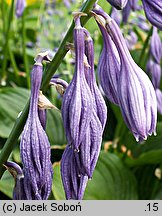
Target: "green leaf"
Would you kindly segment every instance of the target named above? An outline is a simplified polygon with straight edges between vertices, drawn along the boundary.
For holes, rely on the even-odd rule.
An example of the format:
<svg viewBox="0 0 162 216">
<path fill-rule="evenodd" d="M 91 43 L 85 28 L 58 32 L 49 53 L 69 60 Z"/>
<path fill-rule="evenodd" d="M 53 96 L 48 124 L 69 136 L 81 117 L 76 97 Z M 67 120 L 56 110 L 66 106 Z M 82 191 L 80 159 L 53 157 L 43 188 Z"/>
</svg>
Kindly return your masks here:
<svg viewBox="0 0 162 216">
<path fill-rule="evenodd" d="M 65 197 L 65 195 L 62 183 L 60 169 L 60 165 L 59 163 L 55 163 L 54 166 L 54 175 L 52 187 L 52 192 L 56 200 L 63 200 L 67 199 Z"/>
<path fill-rule="evenodd" d="M 19 87 L 14 88 L 6 87 L 8 88 L 4 88 L 0 89 L 0 137 L 6 138 L 8 137 L 11 130 L 18 115 L 23 109 L 29 97 L 29 90 L 23 88 L 19 88 Z"/>
<path fill-rule="evenodd" d="M 162 150 L 153 150 L 145 153 L 143 153 L 137 158 L 133 158 L 135 159 L 128 157 L 125 159 L 125 164 L 126 162 L 127 166 L 132 167 L 144 165 L 149 164 L 157 164 L 162 162 Z"/>
<path fill-rule="evenodd" d="M 84 199 L 87 200 L 126 200 L 126 199 L 130 200 L 136 199 L 139 197 L 137 195 L 136 180 L 134 176 L 130 170 L 126 167 L 124 166 L 122 161 L 115 155 L 110 153 L 108 153 L 101 151 L 99 159 L 96 167 L 94 172 L 92 180 L 89 181 L 85 192 Z M 60 175 L 60 167 L 58 164 L 54 169 L 54 170 L 53 193 L 55 198 L 60 200 L 61 199 L 65 199 L 63 188 Z"/>
<path fill-rule="evenodd" d="M 52 145 L 57 144 L 55 145 L 60 145 L 68 143 L 67 142 L 65 136 L 65 134 L 62 120 L 61 115 L 57 110 L 51 109 L 53 110 L 48 110 L 47 115 L 47 125 L 46 130 L 49 140 L 51 144 Z"/>
<path fill-rule="evenodd" d="M 107 200 L 126 200 L 126 199 L 130 200 L 137 199 L 136 181 L 134 176 L 128 168 L 123 165 L 123 163 L 120 158 L 115 155 L 111 153 L 107 153 L 102 151 L 100 154 L 99 160 L 96 167 L 92 180 L 88 183 L 85 193 L 84 199 Z"/>
<path fill-rule="evenodd" d="M 160 193 L 159 193 L 162 187 L 161 179 L 160 181 L 155 175 L 155 171 L 157 167 L 157 165 L 143 165 L 145 166 L 135 167 L 133 170 L 137 180 L 138 188 L 139 199 L 142 200 L 152 200 L 157 199 L 156 197 L 160 196 Z"/>
<path fill-rule="evenodd" d="M 0 191 L 10 198 L 12 198 L 14 185 L 14 180 L 10 173 L 7 171 L 6 171 L 3 176 L 1 180 L 0 181 Z"/>
</svg>

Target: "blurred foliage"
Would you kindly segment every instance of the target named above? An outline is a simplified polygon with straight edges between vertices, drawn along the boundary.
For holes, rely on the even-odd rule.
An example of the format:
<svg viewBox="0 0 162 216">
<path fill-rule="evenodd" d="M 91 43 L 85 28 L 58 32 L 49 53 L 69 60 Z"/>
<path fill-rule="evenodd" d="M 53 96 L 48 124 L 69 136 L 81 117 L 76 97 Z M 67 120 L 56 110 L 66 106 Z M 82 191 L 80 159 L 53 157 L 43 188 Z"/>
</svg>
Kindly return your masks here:
<svg viewBox="0 0 162 216">
<path fill-rule="evenodd" d="M 25 44 L 25 48 L 27 60 L 27 68 L 30 71 L 34 62 L 35 55 L 40 51 L 49 50 L 53 57 L 73 18 L 72 12 L 79 9 L 83 1 L 76 1 L 67 9 L 62 0 L 50 1 L 47 5 L 46 1 L 31 0 L 27 0 L 27 5 L 24 12 L 24 16 L 17 19 L 13 11 L 13 17 L 10 21 L 8 18 L 10 14 L 11 0 L 5 1 L 0 1 L 0 11 L 5 10 L 5 17 L 0 12 L 0 77 L 3 73 L 4 52 L 6 48 L 6 66 L 4 71 L 5 79 L 1 84 L 0 89 L 0 150 L 3 147 L 19 114 L 23 109 L 30 95 L 28 80 L 31 76 L 27 72 L 24 60 L 23 44 Z M 127 128 L 124 122 L 120 111 L 118 107 L 112 104 L 105 98 L 108 109 L 108 119 L 104 133 L 101 153 L 93 177 L 89 182 L 85 194 L 84 199 L 112 199 L 116 200 L 121 199 L 162 199 L 162 117 L 158 115 L 157 136 L 153 136 L 141 144 L 136 143 L 135 139 Z M 60 112 L 56 110 L 49 110 L 47 117 L 47 132 L 51 145 L 52 156 L 51 158 L 54 169 L 54 175 L 51 199 L 65 199 L 63 188 L 60 176 L 60 159 L 66 145 L 67 144 Z M 131 29 L 138 35 L 138 41 L 132 49 L 131 53 L 135 61 L 145 70 L 148 57 L 149 57 L 149 45 L 144 51 L 144 55 L 141 60 L 141 52 L 148 33 L 142 30 L 136 25 L 125 25 L 121 27 L 125 37 Z M 98 60 L 101 52 L 102 44 L 102 37 L 94 20 L 91 18 L 85 27 L 89 30 L 94 41 L 95 55 L 95 68 L 97 73 Z M 74 55 L 69 51 L 56 73 L 69 83 L 73 75 L 74 69 Z M 12 199 L 12 192 L 14 184 L 12 176 L 6 171 L 3 177 L 0 181 L 0 195 L 1 199 Z M 49 87 L 47 94 L 52 103 L 60 109 L 62 98 L 56 91 L 54 87 Z M 16 162 L 21 165 L 19 146 L 19 140 L 9 159 Z M 99 4 L 110 14 L 111 9 L 110 5 L 103 0 L 99 0 Z M 131 12 L 130 20 L 137 19 L 137 15 L 143 14 L 143 12 Z M 7 46 L 6 44 L 7 38 L 7 28 L 10 23 Z"/>
</svg>

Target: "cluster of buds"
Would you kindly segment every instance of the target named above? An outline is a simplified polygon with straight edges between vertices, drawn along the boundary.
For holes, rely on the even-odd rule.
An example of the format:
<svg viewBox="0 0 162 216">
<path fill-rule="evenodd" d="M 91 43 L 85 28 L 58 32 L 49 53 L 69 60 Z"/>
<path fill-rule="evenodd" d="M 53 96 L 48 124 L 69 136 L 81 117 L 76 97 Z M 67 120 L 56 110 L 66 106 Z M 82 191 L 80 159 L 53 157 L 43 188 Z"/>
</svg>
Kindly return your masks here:
<svg viewBox="0 0 162 216">
<path fill-rule="evenodd" d="M 117 103 L 119 106 L 126 124 L 138 142 L 139 141 L 146 140 L 148 135 L 151 135 L 152 133 L 156 134 L 157 110 L 157 105 L 155 91 L 151 82 L 147 75 L 143 72 L 141 68 L 136 64 L 132 58 L 128 49 L 124 38 L 118 26 L 115 21 L 106 14 L 100 6 L 96 4 L 93 10 L 94 15 L 98 24 L 102 25 L 102 29 L 101 34 L 107 39 L 104 39 L 104 44 L 103 53 L 100 58 L 100 63 L 98 69 L 101 79 L 101 85 L 107 97 L 110 99 L 110 95 L 113 95 L 113 99 L 116 98 Z M 112 40 L 110 43 L 116 45 L 116 50 L 111 48 L 112 45 L 107 48 L 106 42 L 110 41 L 110 36 Z M 109 88 L 103 80 L 106 76 L 110 83 Z M 112 54 L 106 57 L 103 55 L 106 55 L 110 48 L 113 52 Z M 117 56 L 118 54 L 121 60 L 117 63 L 116 59 L 118 58 Z M 110 71 L 110 62 L 112 66 L 113 65 Z M 112 55 L 117 57 L 112 59 Z M 108 65 L 105 61 L 109 61 Z M 110 85 L 112 87 L 110 90 Z M 112 103 L 114 101 L 111 99 Z M 107 91 L 106 93 L 105 88 Z"/>
<path fill-rule="evenodd" d="M 158 111 L 161 115 L 162 113 L 162 105 L 161 107 L 162 101 L 162 93 L 160 89 L 161 73 L 161 67 L 162 49 L 162 43 L 160 38 L 158 34 L 158 29 L 155 27 L 153 27 L 153 32 L 150 43 L 150 55 L 149 59 L 147 63 L 147 71 L 151 76 L 152 82 L 155 89 L 157 100 L 157 105 Z"/>
<path fill-rule="evenodd" d="M 72 80 L 68 86 L 63 96 L 62 109 L 62 116 L 68 144 L 62 156 L 61 163 L 61 172 L 63 184 L 67 200 L 68 199 L 83 199 L 84 192 L 88 179 L 91 178 L 99 155 L 104 127 L 107 119 L 107 111 L 105 103 L 99 90 L 96 83 L 94 71 L 94 53 L 93 42 L 88 31 L 81 26 L 80 19 L 81 13 L 75 13 L 74 16 L 75 26 L 73 36 L 74 34 L 75 60 L 75 72 Z"/>
</svg>

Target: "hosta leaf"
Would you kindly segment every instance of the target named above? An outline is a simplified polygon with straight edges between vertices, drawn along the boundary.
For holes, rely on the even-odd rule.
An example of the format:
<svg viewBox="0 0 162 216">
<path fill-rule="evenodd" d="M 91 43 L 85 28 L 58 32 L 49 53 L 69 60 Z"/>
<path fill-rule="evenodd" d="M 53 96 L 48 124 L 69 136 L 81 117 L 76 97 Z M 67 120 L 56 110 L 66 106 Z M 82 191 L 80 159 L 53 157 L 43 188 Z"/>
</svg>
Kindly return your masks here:
<svg viewBox="0 0 162 216">
<path fill-rule="evenodd" d="M 137 158 L 133 158 L 127 157 L 125 161 L 125 163 L 128 165 L 126 166 L 132 167 L 144 165 L 149 164 L 157 164 L 162 162 L 162 150 L 151 150 L 153 151 L 149 151 L 145 153 L 143 153 Z"/>
<path fill-rule="evenodd" d="M 92 181 L 89 181 L 85 194 L 84 199 L 109 200 L 126 200 L 137 199 L 136 181 L 134 176 L 128 168 L 124 166 L 121 160 L 115 155 L 110 153 L 102 152 L 101 152 L 97 166 L 93 176 Z"/>
<path fill-rule="evenodd" d="M 1 180 L 0 181 L 0 191 L 10 198 L 12 198 L 14 184 L 14 180 L 10 173 L 7 171 L 6 171 L 3 176 Z"/>
<path fill-rule="evenodd" d="M 126 167 L 124 166 L 122 161 L 115 155 L 114 154 L 101 151 L 100 155 L 92 180 L 89 181 L 86 189 L 84 199 L 89 200 L 114 200 L 137 199 L 138 197 L 137 195 L 136 180 L 134 176 L 130 170 Z M 60 175 L 60 166 L 58 165 L 54 167 L 55 176 L 54 174 L 53 193 L 55 198 L 58 199 L 65 199 L 63 188 Z"/>
<path fill-rule="evenodd" d="M 54 110 L 48 110 L 47 115 L 47 125 L 46 130 L 49 140 L 51 144 L 52 145 L 56 144 L 57 145 L 61 145 L 66 143 L 66 141 L 63 125 L 61 115 L 58 111 L 53 109 Z"/>
<path fill-rule="evenodd" d="M 10 132 L 19 113 L 21 112 L 25 105 L 29 97 L 30 92 L 26 89 L 17 87 L 15 88 L 11 88 L 10 87 L 6 88 L 0 89 L 0 137 L 7 138 Z"/>
<path fill-rule="evenodd" d="M 59 163 L 55 163 L 54 166 L 54 176 L 53 180 L 52 189 L 53 196 L 54 196 L 56 200 L 65 200 L 65 196 L 63 187 L 61 179 L 60 166 L 60 164 Z"/>
</svg>

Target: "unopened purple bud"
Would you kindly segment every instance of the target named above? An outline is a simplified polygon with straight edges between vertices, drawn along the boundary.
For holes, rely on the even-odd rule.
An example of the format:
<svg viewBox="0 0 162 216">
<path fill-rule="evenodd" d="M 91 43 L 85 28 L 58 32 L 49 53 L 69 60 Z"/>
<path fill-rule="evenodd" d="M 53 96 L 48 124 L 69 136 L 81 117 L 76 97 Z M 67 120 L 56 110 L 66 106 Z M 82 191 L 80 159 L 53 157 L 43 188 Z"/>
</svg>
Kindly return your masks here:
<svg viewBox="0 0 162 216">
<path fill-rule="evenodd" d="M 64 151 L 61 161 L 61 175 L 64 188 L 66 197 L 67 200 L 71 199 L 78 200 L 82 199 L 84 194 L 85 188 L 87 184 L 88 178 L 88 176 L 81 173 L 81 170 L 76 160 L 78 160 L 79 159 L 75 157 L 78 157 L 77 153 L 75 153 L 73 148 L 69 146 L 67 146 Z"/>
<path fill-rule="evenodd" d="M 146 72 L 147 74 L 151 74 L 153 63 L 154 65 L 154 60 L 153 62 L 152 58 L 149 58 L 146 65 Z"/>
<path fill-rule="evenodd" d="M 155 92 L 152 84 L 148 77 L 136 63 L 135 63 L 130 54 L 122 34 L 117 24 L 98 6 L 97 6 L 94 11 L 105 18 L 107 23 L 106 26 L 107 30 L 112 38 L 118 50 L 120 56 L 121 62 L 120 74 L 118 82 L 118 96 L 120 108 L 122 112 L 125 121 L 129 129 L 131 130 L 137 141 L 141 141 L 148 138 L 146 137 L 151 134 L 156 132 L 157 112 L 157 105 Z"/>
<path fill-rule="evenodd" d="M 158 34 L 158 31 L 156 27 L 153 27 L 153 33 L 151 39 L 150 48 L 150 52 L 152 56 L 156 62 L 157 63 L 159 64 L 161 60 L 162 54 L 162 45 L 161 40 Z"/>
<path fill-rule="evenodd" d="M 20 150 L 24 173 L 24 181 L 28 183 L 23 185 L 28 199 L 47 199 L 51 191 L 52 183 L 52 175 L 53 177 L 52 165 L 50 159 L 50 145 L 46 134 L 43 128 L 39 118 L 38 111 L 38 99 L 40 91 L 40 87 L 41 83 L 43 70 L 42 61 L 46 58 L 46 54 L 40 53 L 36 59 L 36 63 L 33 67 L 31 74 L 31 92 L 30 105 L 28 117 L 22 134 L 20 145 Z"/>
<path fill-rule="evenodd" d="M 87 60 L 89 65 L 87 71 L 85 72 L 86 76 L 85 75 L 88 84 L 90 88 L 92 95 L 93 100 L 94 108 L 101 123 L 103 129 L 103 131 L 105 126 L 107 118 L 107 108 L 104 100 L 99 89 L 98 88 L 96 81 L 94 67 L 94 48 L 93 41 L 88 31 L 85 28 L 85 33 L 86 37 L 85 42 L 85 53 L 87 57 Z"/>
<path fill-rule="evenodd" d="M 149 26 L 147 21 L 145 17 L 143 15 L 139 15 L 138 17 L 132 20 L 130 24 L 135 25 L 136 25 L 141 29 L 144 31 L 149 31 L 150 30 L 150 26 Z"/>
<path fill-rule="evenodd" d="M 39 118 L 42 126 L 44 130 L 46 129 L 46 125 L 47 113 L 46 109 L 40 109 L 39 107 L 38 112 Z"/>
<path fill-rule="evenodd" d="M 27 199 L 26 196 L 24 188 L 24 175 L 22 170 L 20 166 L 14 162 L 7 161 L 4 166 L 5 166 L 8 171 L 10 172 L 13 177 L 15 181 L 15 184 L 13 192 L 13 199 L 16 200 L 25 200 Z"/>
<path fill-rule="evenodd" d="M 103 43 L 103 48 L 99 61 L 98 70 L 99 78 L 101 85 L 102 88 L 106 96 L 112 103 L 117 104 L 118 104 L 118 101 L 117 84 L 120 71 L 120 60 L 119 55 L 114 43 L 111 38 L 107 32 L 107 30 L 98 23 L 99 26 L 103 37 L 104 45 Z"/>
<path fill-rule="evenodd" d="M 157 104 L 157 108 L 158 112 L 162 115 L 162 91 L 160 89 L 156 89 L 155 92 L 156 92 Z"/>
<path fill-rule="evenodd" d="M 120 26 L 121 20 L 121 15 L 118 10 L 114 7 L 113 6 L 111 14 L 111 18 L 115 20 L 118 25 Z"/>
<path fill-rule="evenodd" d="M 162 14 L 162 1 L 160 0 L 142 0 L 143 5 L 146 16 L 149 21 L 150 21 L 152 25 L 156 26 L 158 29 L 162 30 L 162 18 L 161 20 Z"/>
<path fill-rule="evenodd" d="M 129 0 L 107 0 L 109 3 L 117 9 L 119 10 L 123 9 L 126 5 L 128 1 Z"/>
<path fill-rule="evenodd" d="M 119 53 L 121 60 L 121 65 L 122 65 L 120 73 L 120 77 L 119 81 L 120 85 L 118 85 L 119 101 L 121 110 L 126 123 L 136 138 L 137 142 L 147 138 L 147 136 L 152 134 L 156 132 L 157 110 L 157 104 L 155 98 L 155 92 L 151 83 L 147 76 L 142 70 L 134 61 L 131 56 L 125 44 L 125 42 L 120 30 L 116 24 L 112 19 L 107 25 L 108 30 L 115 43 Z"/>
<path fill-rule="evenodd" d="M 153 85 L 155 89 L 159 88 L 160 87 L 161 73 L 161 66 L 155 62 L 153 60 L 152 64 L 152 68 L 151 66 L 150 72 L 152 80 Z"/>
<path fill-rule="evenodd" d="M 130 5 L 128 1 L 125 7 L 122 11 L 122 20 L 125 25 L 128 21 L 130 14 L 131 10 L 131 6 Z"/>
<path fill-rule="evenodd" d="M 128 4 L 129 3 L 132 10 L 134 11 L 138 9 L 138 0 L 128 0 Z"/>
<path fill-rule="evenodd" d="M 75 51 L 76 61 L 75 72 L 74 76 L 72 80 L 68 86 L 63 96 L 62 109 L 62 114 L 64 126 L 66 132 L 66 136 L 69 144 L 73 144 L 77 150 L 79 146 L 83 139 L 84 135 L 85 135 L 87 126 L 88 126 L 91 119 L 91 112 L 93 105 L 92 95 L 90 91 L 90 89 L 86 81 L 84 70 L 84 54 L 85 50 L 84 43 L 84 29 L 80 26 L 80 22 L 77 17 L 76 20 L 76 26 L 74 30 L 74 37 Z"/>
<path fill-rule="evenodd" d="M 138 38 L 134 31 L 130 31 L 128 35 L 126 37 L 126 43 L 129 50 L 130 50 L 134 47 L 138 40 Z"/>
<path fill-rule="evenodd" d="M 18 18 L 22 16 L 24 10 L 26 5 L 26 0 L 17 0 L 16 3 L 16 15 Z"/>
</svg>

